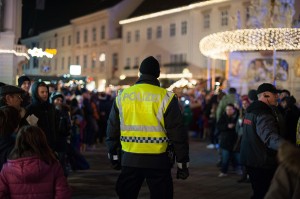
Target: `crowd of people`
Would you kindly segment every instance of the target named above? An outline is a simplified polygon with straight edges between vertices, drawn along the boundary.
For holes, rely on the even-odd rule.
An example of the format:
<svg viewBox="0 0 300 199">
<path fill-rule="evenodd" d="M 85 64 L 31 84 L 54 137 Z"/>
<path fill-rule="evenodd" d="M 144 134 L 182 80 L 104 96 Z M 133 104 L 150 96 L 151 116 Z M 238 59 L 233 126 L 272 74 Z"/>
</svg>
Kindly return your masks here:
<svg viewBox="0 0 300 199">
<path fill-rule="evenodd" d="M 194 89 L 185 89 L 176 95 L 160 87 L 158 79 L 160 72 L 159 64 L 155 58 L 149 56 L 140 64 L 140 76 L 136 84 L 113 95 L 103 92 L 90 92 L 85 88 L 60 86 L 52 88 L 43 81 L 32 82 L 27 76 L 19 77 L 17 86 L 0 83 L 0 170 L 0 196 L 13 198 L 18 194 L 25 194 L 39 198 L 53 198 L 53 194 L 61 195 L 61 198 L 71 198 L 71 192 L 66 179 L 71 169 L 89 169 L 88 164 L 79 153 L 94 149 L 98 143 L 106 142 L 111 163 L 113 169 L 122 170 L 115 187 L 119 198 L 137 198 L 143 180 L 148 182 L 151 197 L 173 198 L 173 190 L 171 169 L 176 161 L 178 179 L 186 179 L 189 175 L 189 152 L 188 133 L 192 132 L 192 137 L 208 141 L 207 149 L 218 149 L 220 173 L 215 175 L 219 177 L 228 177 L 230 166 L 242 178 L 237 182 L 250 182 L 253 190 L 253 199 L 272 198 L 289 195 L 296 199 L 299 194 L 297 190 L 299 176 L 300 164 L 293 161 L 293 155 L 299 154 L 300 134 L 300 112 L 296 100 L 288 90 L 279 90 L 271 84 L 263 83 L 255 90 L 250 90 L 247 95 L 239 95 L 235 88 L 230 88 L 225 92 L 221 90 L 208 92 L 197 85 Z M 35 182 L 40 184 L 38 189 L 29 189 Z M 285 178 L 284 187 L 280 187 L 280 178 Z"/>
</svg>

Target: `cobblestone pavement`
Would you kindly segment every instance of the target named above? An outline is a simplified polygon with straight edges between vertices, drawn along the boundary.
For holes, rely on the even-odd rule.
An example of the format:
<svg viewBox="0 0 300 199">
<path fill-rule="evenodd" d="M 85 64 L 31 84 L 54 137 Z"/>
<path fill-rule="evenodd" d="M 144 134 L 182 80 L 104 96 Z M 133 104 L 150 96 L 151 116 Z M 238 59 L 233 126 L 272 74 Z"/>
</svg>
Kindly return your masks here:
<svg viewBox="0 0 300 199">
<path fill-rule="evenodd" d="M 237 180 L 241 177 L 231 172 L 227 177 L 218 178 L 219 170 L 216 166 L 218 158 L 218 152 L 214 149 L 206 149 L 207 143 L 199 140 L 190 140 L 190 177 L 186 180 L 179 180 L 175 179 L 176 168 L 172 170 L 173 174 L 174 188 L 174 199 L 181 199 L 185 198 L 192 199 L 243 199 L 250 198 L 251 194 L 251 187 L 250 183 L 237 183 Z M 96 146 L 96 150 L 85 152 L 84 155 L 90 163 L 91 169 L 84 171 L 71 172 L 68 178 L 69 183 L 73 190 L 73 199 L 113 199 L 118 198 L 114 190 L 119 171 L 116 171 L 110 168 L 110 164 L 107 158 L 107 152 L 104 144 Z M 149 199 L 149 191 L 145 183 L 139 194 L 139 199 Z"/>
</svg>

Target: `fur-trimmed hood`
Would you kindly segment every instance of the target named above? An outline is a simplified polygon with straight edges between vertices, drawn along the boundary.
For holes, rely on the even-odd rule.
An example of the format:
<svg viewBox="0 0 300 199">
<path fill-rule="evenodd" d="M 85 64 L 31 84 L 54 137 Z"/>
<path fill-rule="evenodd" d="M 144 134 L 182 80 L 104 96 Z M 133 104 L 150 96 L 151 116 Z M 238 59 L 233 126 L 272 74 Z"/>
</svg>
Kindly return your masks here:
<svg viewBox="0 0 300 199">
<path fill-rule="evenodd" d="M 283 142 L 280 146 L 280 147 L 278 151 L 278 157 L 280 164 L 284 166 L 287 169 L 292 172 L 299 176 L 300 176 L 300 158 L 299 160 L 300 154 L 300 149 L 288 142 Z"/>
</svg>

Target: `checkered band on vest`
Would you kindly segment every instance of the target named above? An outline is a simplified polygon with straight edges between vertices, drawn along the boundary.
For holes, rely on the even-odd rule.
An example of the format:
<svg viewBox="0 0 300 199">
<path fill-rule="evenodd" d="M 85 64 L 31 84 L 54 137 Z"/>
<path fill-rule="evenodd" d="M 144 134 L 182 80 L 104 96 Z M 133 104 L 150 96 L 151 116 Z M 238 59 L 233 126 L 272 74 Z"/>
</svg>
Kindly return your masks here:
<svg viewBox="0 0 300 199">
<path fill-rule="evenodd" d="M 168 138 L 166 137 L 155 138 L 153 137 L 129 137 L 121 136 L 120 139 L 121 141 L 126 142 L 144 143 L 161 143 L 168 142 Z"/>
</svg>

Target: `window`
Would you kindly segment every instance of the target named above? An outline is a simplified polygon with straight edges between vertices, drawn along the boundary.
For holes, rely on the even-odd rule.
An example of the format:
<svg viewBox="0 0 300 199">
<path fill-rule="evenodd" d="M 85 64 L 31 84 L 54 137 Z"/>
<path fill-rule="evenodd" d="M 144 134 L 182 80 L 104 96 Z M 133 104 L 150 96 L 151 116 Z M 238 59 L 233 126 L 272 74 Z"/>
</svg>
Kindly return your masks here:
<svg viewBox="0 0 300 199">
<path fill-rule="evenodd" d="M 84 30 L 84 42 L 87 43 L 88 41 L 88 30 Z"/>
<path fill-rule="evenodd" d="M 68 60 L 68 68 L 71 64 L 71 57 L 69 55 Z"/>
<path fill-rule="evenodd" d="M 44 41 L 43 44 L 43 48 L 45 51 L 46 47 L 46 41 Z"/>
<path fill-rule="evenodd" d="M 92 56 L 91 63 L 91 68 L 95 68 L 96 66 L 96 58 L 93 58 Z"/>
<path fill-rule="evenodd" d="M 126 64 L 125 69 L 130 69 L 131 62 L 130 64 L 131 61 L 130 58 L 127 58 L 126 60 Z"/>
<path fill-rule="evenodd" d="M 152 28 L 147 28 L 147 39 L 150 40 L 152 39 Z"/>
<path fill-rule="evenodd" d="M 135 57 L 135 63 L 133 67 L 135 69 L 139 68 L 139 58 L 137 57 Z"/>
<path fill-rule="evenodd" d="M 63 57 L 61 61 L 61 70 L 64 70 L 65 58 Z"/>
<path fill-rule="evenodd" d="M 61 45 L 64 46 L 65 44 L 65 37 L 62 37 L 62 41 Z"/>
<path fill-rule="evenodd" d="M 156 55 L 157 62 L 158 61 L 161 65 L 161 55 Z"/>
<path fill-rule="evenodd" d="M 68 44 L 70 47 L 71 43 L 71 35 L 69 35 L 68 38 Z"/>
<path fill-rule="evenodd" d="M 101 33 L 100 37 L 102 40 L 105 39 L 105 27 L 103 24 L 101 27 Z"/>
<path fill-rule="evenodd" d="M 54 64 L 54 70 L 57 71 L 57 59 L 55 57 Z"/>
<path fill-rule="evenodd" d="M 131 41 L 131 32 L 127 32 L 127 43 L 130 43 Z"/>
<path fill-rule="evenodd" d="M 51 40 L 49 40 L 48 43 L 48 48 L 51 48 Z"/>
<path fill-rule="evenodd" d="M 221 26 L 227 26 L 228 24 L 228 11 L 226 10 L 222 10 L 221 13 Z"/>
<path fill-rule="evenodd" d="M 184 20 L 181 24 L 181 33 L 182 35 L 186 35 L 187 33 L 187 22 L 185 21 Z"/>
<path fill-rule="evenodd" d="M 79 44 L 80 42 L 80 34 L 79 30 L 76 34 L 76 44 Z"/>
<path fill-rule="evenodd" d="M 160 26 L 158 26 L 156 30 L 156 38 L 161 38 L 162 36 L 162 27 Z"/>
<path fill-rule="evenodd" d="M 176 35 L 176 26 L 173 22 L 173 24 L 170 24 L 170 36 L 172 37 Z"/>
<path fill-rule="evenodd" d="M 78 56 L 76 56 L 76 65 L 80 65 L 80 57 Z"/>
<path fill-rule="evenodd" d="M 37 57 L 33 57 L 33 68 L 38 68 L 39 62 L 38 58 Z"/>
<path fill-rule="evenodd" d="M 247 6 L 246 9 L 246 13 L 245 11 L 246 17 L 246 21 L 249 21 L 250 17 L 251 17 L 250 12 L 250 6 Z"/>
<path fill-rule="evenodd" d="M 86 68 L 87 68 L 87 55 L 84 55 L 83 58 L 83 67 Z"/>
<path fill-rule="evenodd" d="M 118 53 L 113 53 L 112 56 L 112 65 L 114 70 L 117 70 L 118 68 Z"/>
<path fill-rule="evenodd" d="M 54 48 L 57 48 L 57 38 L 55 38 Z"/>
<path fill-rule="evenodd" d="M 95 41 L 96 41 L 96 37 L 97 33 L 95 26 L 92 30 L 92 40 Z"/>
<path fill-rule="evenodd" d="M 140 32 L 141 31 L 137 30 L 135 32 L 135 40 L 137 43 L 140 39 Z"/>
<path fill-rule="evenodd" d="M 203 16 L 203 28 L 207 29 L 210 28 L 210 14 L 209 13 L 205 13 Z"/>
</svg>

